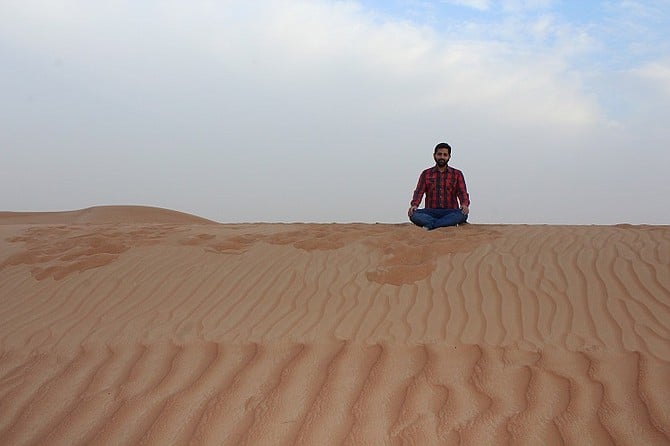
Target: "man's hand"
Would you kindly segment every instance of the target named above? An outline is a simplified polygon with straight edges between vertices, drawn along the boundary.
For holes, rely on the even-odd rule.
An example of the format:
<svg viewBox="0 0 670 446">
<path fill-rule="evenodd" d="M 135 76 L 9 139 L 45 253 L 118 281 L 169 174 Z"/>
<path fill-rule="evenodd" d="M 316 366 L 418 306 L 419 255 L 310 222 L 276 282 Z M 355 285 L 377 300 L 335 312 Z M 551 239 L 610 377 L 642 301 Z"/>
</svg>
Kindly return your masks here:
<svg viewBox="0 0 670 446">
<path fill-rule="evenodd" d="M 463 206 L 462 205 L 461 210 L 464 215 L 468 215 L 469 211 L 469 207 L 467 206 Z"/>
<path fill-rule="evenodd" d="M 408 216 L 411 217 L 416 209 L 419 207 L 417 206 L 411 206 L 408 211 Z"/>
</svg>

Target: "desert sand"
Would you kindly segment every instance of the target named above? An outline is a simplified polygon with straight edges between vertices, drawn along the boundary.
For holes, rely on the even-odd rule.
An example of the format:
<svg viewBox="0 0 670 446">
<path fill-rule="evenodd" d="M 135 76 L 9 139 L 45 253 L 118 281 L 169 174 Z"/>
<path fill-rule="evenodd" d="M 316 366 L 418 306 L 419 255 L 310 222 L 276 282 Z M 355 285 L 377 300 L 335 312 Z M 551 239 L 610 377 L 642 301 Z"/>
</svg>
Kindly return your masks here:
<svg viewBox="0 0 670 446">
<path fill-rule="evenodd" d="M 0 213 L 0 444 L 5 445 L 496 445 L 513 444 L 536 445 L 670 445 L 670 226 L 634 226 L 466 225 L 427 232 L 408 224 L 222 224 L 164 209 L 119 206 L 50 213 Z"/>
</svg>

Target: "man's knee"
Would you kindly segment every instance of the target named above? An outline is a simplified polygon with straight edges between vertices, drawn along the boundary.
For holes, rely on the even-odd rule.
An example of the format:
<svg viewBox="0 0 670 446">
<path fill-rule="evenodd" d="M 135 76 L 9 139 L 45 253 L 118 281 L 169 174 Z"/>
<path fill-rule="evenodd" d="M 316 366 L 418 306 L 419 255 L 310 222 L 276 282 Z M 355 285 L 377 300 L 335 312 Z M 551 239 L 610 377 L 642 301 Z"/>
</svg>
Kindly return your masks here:
<svg viewBox="0 0 670 446">
<path fill-rule="evenodd" d="M 433 220 L 431 216 L 425 213 L 418 210 L 416 210 L 409 218 L 411 222 L 418 226 L 425 226 L 428 224 Z"/>
<path fill-rule="evenodd" d="M 423 224 L 423 219 L 422 219 L 418 216 L 416 212 L 411 216 L 410 215 L 409 220 L 414 224 L 418 226 L 422 226 Z"/>
</svg>

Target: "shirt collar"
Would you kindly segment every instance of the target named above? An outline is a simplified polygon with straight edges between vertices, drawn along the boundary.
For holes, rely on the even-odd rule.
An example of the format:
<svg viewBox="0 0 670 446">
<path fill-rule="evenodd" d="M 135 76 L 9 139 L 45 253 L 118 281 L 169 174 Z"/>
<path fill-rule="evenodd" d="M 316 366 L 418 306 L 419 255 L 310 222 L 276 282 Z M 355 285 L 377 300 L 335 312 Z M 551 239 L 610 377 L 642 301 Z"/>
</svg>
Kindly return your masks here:
<svg viewBox="0 0 670 446">
<path fill-rule="evenodd" d="M 438 169 L 438 168 L 436 165 L 432 167 L 432 171 L 436 173 L 439 172 Z M 452 170 L 451 166 L 447 165 L 447 169 L 446 169 L 445 173 L 447 173 Z"/>
</svg>

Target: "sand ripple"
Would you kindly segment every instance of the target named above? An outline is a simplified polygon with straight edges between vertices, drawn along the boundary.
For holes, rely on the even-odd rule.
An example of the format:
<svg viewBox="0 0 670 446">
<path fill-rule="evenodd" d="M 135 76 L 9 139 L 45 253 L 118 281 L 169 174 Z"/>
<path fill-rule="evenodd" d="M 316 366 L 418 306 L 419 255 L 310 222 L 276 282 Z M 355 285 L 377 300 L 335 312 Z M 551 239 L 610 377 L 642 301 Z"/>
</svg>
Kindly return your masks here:
<svg viewBox="0 0 670 446">
<path fill-rule="evenodd" d="M 136 444 L 380 445 L 385 444 L 670 444 L 670 229 L 666 227 L 468 226 L 426 233 L 408 225 L 213 225 L 170 223 L 10 224 L 0 228 L 0 443 L 13 445 Z"/>
<path fill-rule="evenodd" d="M 83 348 L 72 356 L 5 353 L 0 381 L 0 437 L 4 444 L 400 444 L 668 444 L 668 380 L 670 363 L 639 353 L 578 352 L 552 347 L 535 353 L 513 348 L 431 344 L 423 345 L 367 344 L 342 341 L 338 343 L 278 344 L 191 343 L 184 345 L 166 343 Z"/>
</svg>

